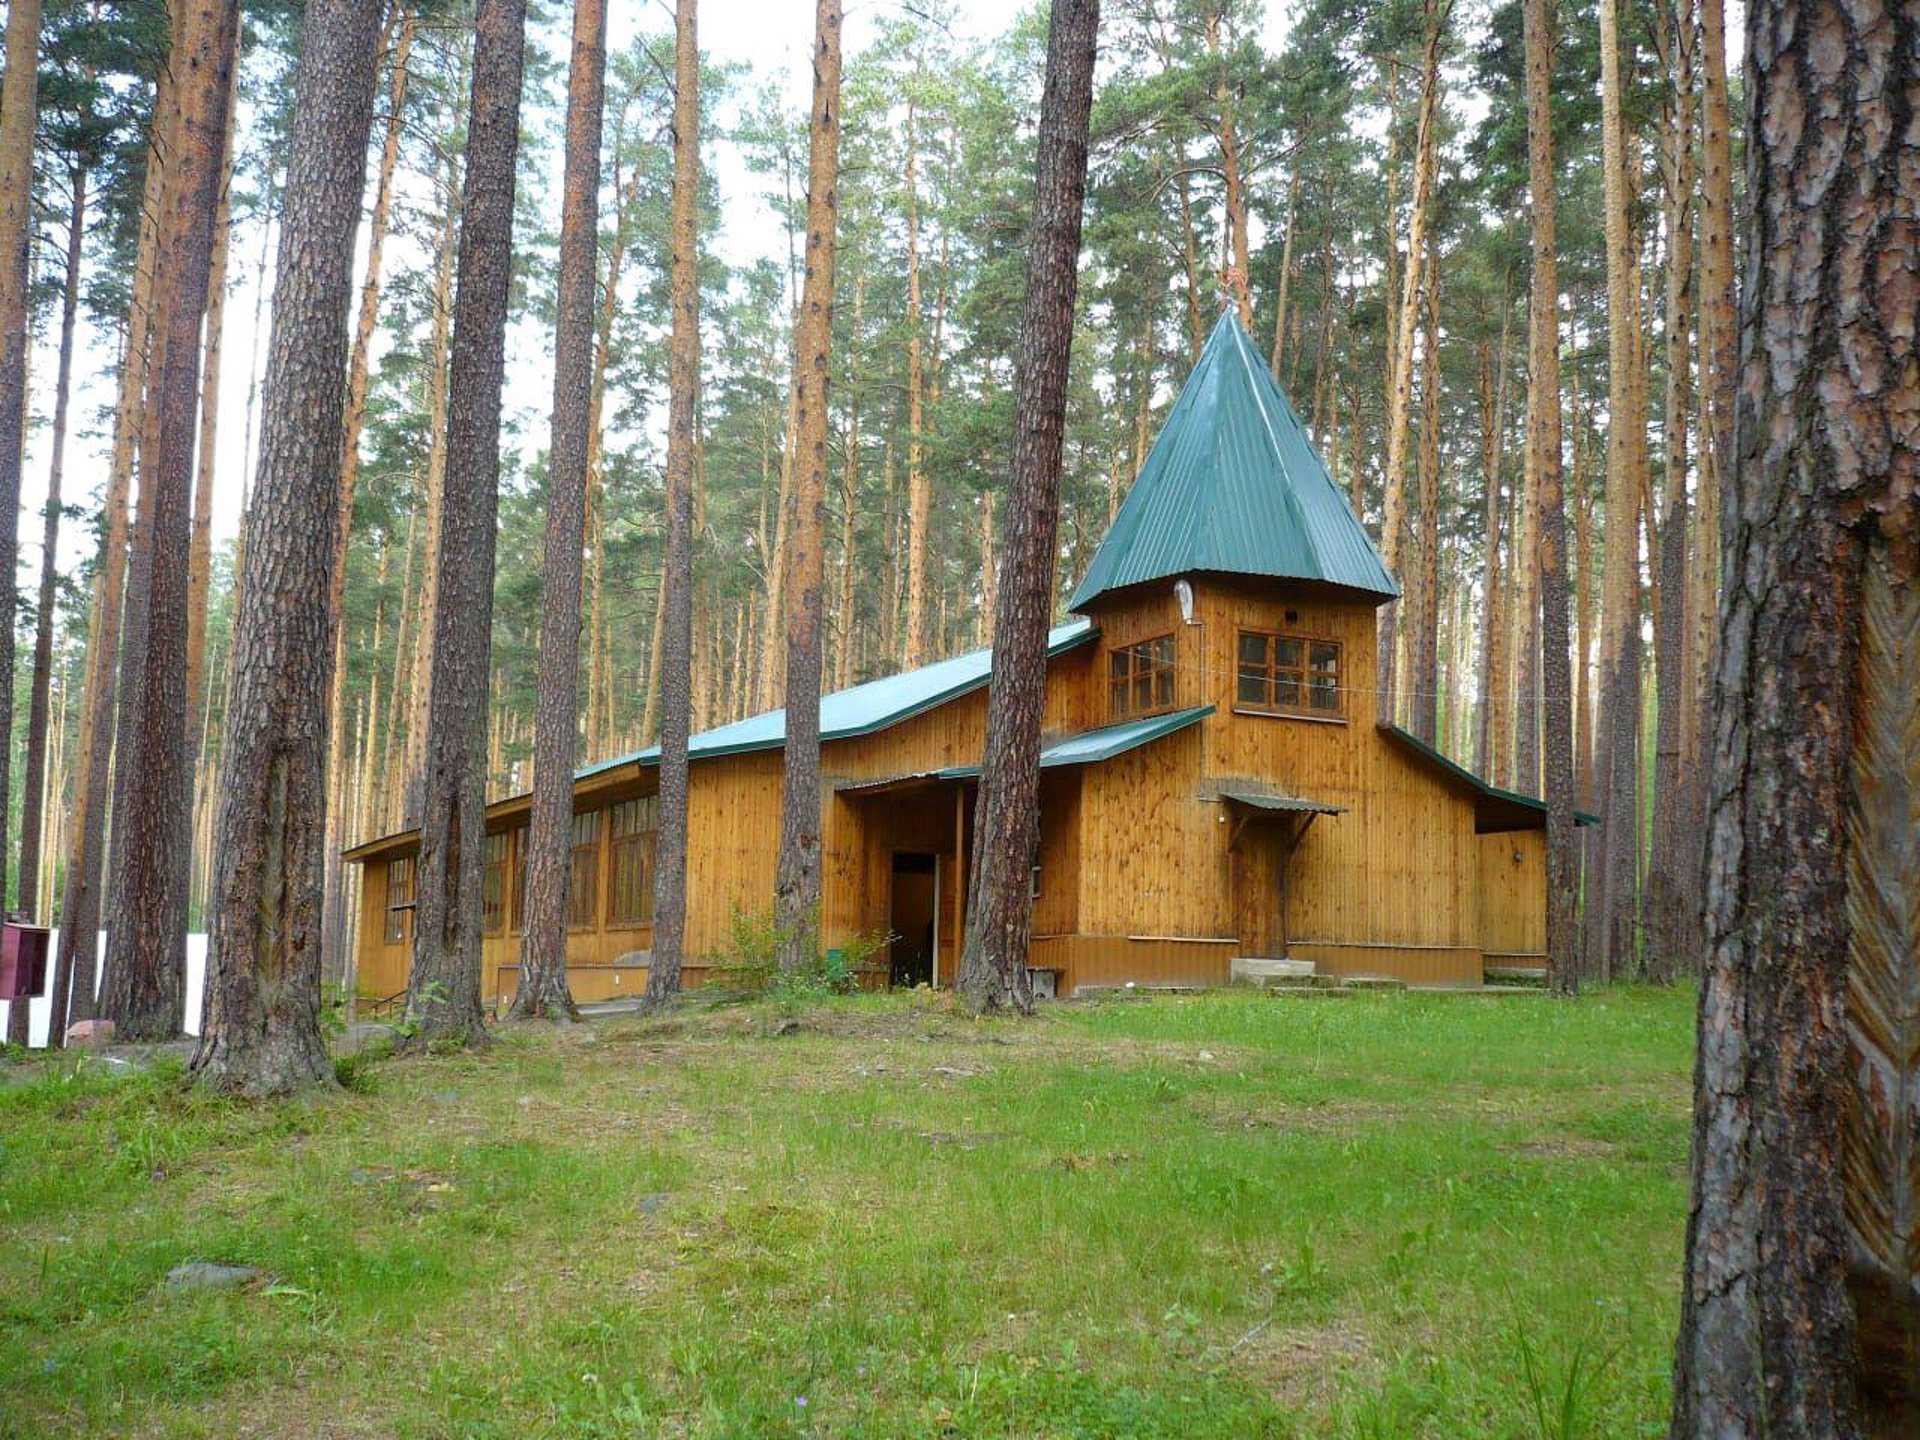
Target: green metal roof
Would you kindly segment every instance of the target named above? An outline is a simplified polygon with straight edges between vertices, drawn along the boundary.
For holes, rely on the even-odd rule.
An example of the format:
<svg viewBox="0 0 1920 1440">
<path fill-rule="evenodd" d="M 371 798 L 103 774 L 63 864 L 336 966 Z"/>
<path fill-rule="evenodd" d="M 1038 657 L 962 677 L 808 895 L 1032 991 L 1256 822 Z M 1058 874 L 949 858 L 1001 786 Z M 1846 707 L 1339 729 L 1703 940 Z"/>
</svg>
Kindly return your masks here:
<svg viewBox="0 0 1920 1440">
<path fill-rule="evenodd" d="M 819 736 L 823 742 L 872 734 L 986 685 L 991 673 L 991 649 L 982 649 L 822 696 Z M 784 709 L 776 709 L 691 736 L 689 756 L 695 760 L 783 747 L 785 738 Z M 1095 632 L 1090 621 L 1078 617 L 1049 631 L 1049 658 L 1088 642 Z M 658 745 L 596 763 L 576 772 L 576 781 L 629 765 L 657 766 L 661 754 Z"/>
<path fill-rule="evenodd" d="M 1080 612 L 1108 591 L 1143 582 L 1201 571 L 1316 581 L 1356 590 L 1382 601 L 1399 596 L 1398 586 L 1314 448 L 1292 407 L 1232 308 L 1216 324 L 1126 499 L 1068 607 Z"/>
<path fill-rule="evenodd" d="M 1294 796 L 1267 794 L 1245 789 L 1222 787 L 1218 798 L 1251 808 L 1276 813 L 1301 813 L 1334 816 L 1347 813 L 1346 807 Z"/>
<path fill-rule="evenodd" d="M 1497 787 L 1397 725 L 1382 723 L 1377 728 L 1387 737 L 1421 759 L 1433 764 L 1449 777 L 1472 790 L 1476 801 L 1476 830 L 1482 833 L 1544 827 L 1547 808 L 1544 800 Z M 1575 809 L 1575 823 L 1579 826 L 1593 826 L 1599 823 L 1598 816 Z"/>
<path fill-rule="evenodd" d="M 1072 735 L 1043 746 L 1039 762 L 1041 768 L 1096 763 L 1110 759 L 1161 737 L 1189 727 L 1214 712 L 1214 706 L 1208 705 L 1103 727 Z M 946 780 L 975 778 L 981 774 L 981 765 L 949 767 L 933 773 L 935 778 Z"/>
</svg>

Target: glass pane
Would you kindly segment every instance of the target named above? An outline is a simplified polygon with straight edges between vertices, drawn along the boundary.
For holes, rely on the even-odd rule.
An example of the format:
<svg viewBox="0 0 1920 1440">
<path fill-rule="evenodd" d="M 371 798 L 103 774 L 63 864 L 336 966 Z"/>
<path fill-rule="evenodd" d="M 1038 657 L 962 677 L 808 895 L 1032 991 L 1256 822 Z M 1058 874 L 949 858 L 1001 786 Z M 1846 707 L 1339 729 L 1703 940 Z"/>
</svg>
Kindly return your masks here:
<svg viewBox="0 0 1920 1440">
<path fill-rule="evenodd" d="M 1153 707 L 1152 692 L 1152 679 L 1150 673 L 1142 672 L 1133 683 L 1133 709 L 1143 711 Z"/>
<path fill-rule="evenodd" d="M 1297 677 L 1289 675 L 1275 677 L 1274 688 L 1274 703 L 1279 706 L 1298 706 L 1300 702 L 1300 687 Z"/>
<path fill-rule="evenodd" d="M 1302 654 L 1303 646 L 1301 640 L 1285 637 L 1276 637 L 1274 641 L 1275 668 L 1299 668 L 1302 664 Z"/>
<path fill-rule="evenodd" d="M 1310 703 L 1313 709 L 1325 711 L 1337 711 L 1339 707 L 1338 689 L 1330 679 L 1316 677 L 1310 684 Z"/>
<path fill-rule="evenodd" d="M 1110 653 L 1110 676 L 1115 679 L 1122 679 L 1129 673 L 1129 659 L 1128 652 L 1123 649 L 1116 649 Z"/>
<path fill-rule="evenodd" d="M 1311 647 L 1311 666 L 1318 671 L 1323 671 L 1331 675 L 1337 673 L 1339 654 L 1339 646 L 1326 642 L 1314 642 Z"/>
<path fill-rule="evenodd" d="M 1155 695 L 1155 703 L 1159 706 L 1170 706 L 1174 699 L 1174 677 L 1171 668 L 1164 668 L 1156 672 Z"/>
<path fill-rule="evenodd" d="M 1268 690 L 1264 670 L 1251 670 L 1243 669 L 1240 673 L 1238 681 L 1237 696 L 1239 703 L 1252 706 L 1264 706 L 1269 703 Z"/>
<path fill-rule="evenodd" d="M 1111 712 L 1117 715 L 1125 714 L 1128 709 L 1128 686 L 1124 680 L 1118 680 L 1110 688 L 1110 704 Z"/>
<path fill-rule="evenodd" d="M 1258 633 L 1241 631 L 1238 638 L 1238 654 L 1243 665 L 1264 669 L 1267 663 L 1268 649 L 1268 637 Z"/>
<path fill-rule="evenodd" d="M 1174 664 L 1175 652 L 1173 636 L 1163 636 L 1150 643 L 1153 660 L 1170 667 Z"/>
</svg>

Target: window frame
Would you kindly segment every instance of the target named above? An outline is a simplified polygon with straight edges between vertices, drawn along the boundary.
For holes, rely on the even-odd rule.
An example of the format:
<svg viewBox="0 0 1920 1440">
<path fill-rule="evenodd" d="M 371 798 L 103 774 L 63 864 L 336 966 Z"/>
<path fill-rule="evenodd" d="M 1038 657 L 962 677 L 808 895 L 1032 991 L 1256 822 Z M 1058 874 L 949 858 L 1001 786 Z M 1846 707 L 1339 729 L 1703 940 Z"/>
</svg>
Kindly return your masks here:
<svg viewBox="0 0 1920 1440">
<path fill-rule="evenodd" d="M 510 837 L 508 933 L 518 935 L 524 931 L 524 914 L 527 890 L 526 864 L 531 821 L 519 824 L 507 832 Z"/>
<path fill-rule="evenodd" d="M 512 854 L 511 830 L 483 835 L 481 892 L 482 902 L 482 933 L 485 938 L 504 934 L 507 928 Z M 499 887 L 497 916 L 490 922 L 487 916 L 489 880 L 496 877 Z M 497 853 L 492 853 L 497 843 Z"/>
<path fill-rule="evenodd" d="M 1169 713 L 1178 707 L 1178 675 L 1177 642 L 1174 632 L 1168 631 L 1125 644 L 1109 647 L 1106 680 L 1110 719 L 1116 724 Z M 1149 704 L 1143 707 L 1134 703 L 1135 688 L 1144 682 L 1149 688 Z M 1161 646 L 1165 647 L 1164 657 L 1153 652 Z M 1124 666 L 1124 673 L 1116 670 L 1116 662 Z M 1160 680 L 1165 679 L 1163 699 Z"/>
<path fill-rule="evenodd" d="M 386 945 L 406 944 L 411 912 L 415 910 L 417 903 L 417 858 L 411 854 L 390 858 L 387 867 L 385 904 L 382 943 Z M 394 881 L 396 873 L 404 874 L 406 899 L 401 901 L 394 900 Z"/>
<path fill-rule="evenodd" d="M 637 796 L 608 807 L 608 875 L 606 909 L 607 929 L 632 929 L 649 927 L 653 924 L 654 868 L 656 857 L 658 825 L 658 795 Z M 618 905 L 621 889 L 621 865 L 628 851 L 638 855 L 638 872 L 634 880 L 639 914 L 622 913 Z M 623 815 L 631 813 L 637 821 L 633 829 L 623 831 L 620 827 Z"/>
<path fill-rule="evenodd" d="M 1234 713 L 1346 724 L 1344 642 L 1328 637 L 1239 625 L 1235 632 L 1232 674 Z M 1331 680 L 1333 704 L 1331 708 L 1311 704 L 1316 675 L 1325 671 L 1315 663 L 1316 646 L 1332 650 Z M 1265 703 L 1246 700 L 1240 689 L 1244 680 L 1258 672 L 1270 698 Z M 1254 672 L 1243 652 L 1248 637 L 1264 641 L 1265 659 L 1261 670 Z M 1282 641 L 1299 645 L 1300 664 L 1286 667 L 1277 662 Z M 1282 680 L 1290 680 L 1303 700 L 1288 705 L 1277 698 Z"/>
<path fill-rule="evenodd" d="M 568 932 L 598 930 L 600 915 L 601 809 L 577 812 L 572 816 L 569 839 Z M 580 913 L 584 872 L 582 868 L 583 856 L 590 860 L 591 876 L 586 895 L 588 912 L 584 920 Z M 592 838 L 582 841 L 583 821 L 590 827 Z"/>
</svg>

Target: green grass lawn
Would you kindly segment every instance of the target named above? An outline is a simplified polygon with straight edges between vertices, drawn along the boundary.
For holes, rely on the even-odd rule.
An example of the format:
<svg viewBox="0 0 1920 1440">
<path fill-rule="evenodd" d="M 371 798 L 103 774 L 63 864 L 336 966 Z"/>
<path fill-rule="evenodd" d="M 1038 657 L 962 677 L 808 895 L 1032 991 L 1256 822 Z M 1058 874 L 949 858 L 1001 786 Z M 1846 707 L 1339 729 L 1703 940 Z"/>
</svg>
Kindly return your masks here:
<svg viewBox="0 0 1920 1440">
<path fill-rule="evenodd" d="M 1577 1001 L 1406 994 L 1303 1000 L 1234 993 L 1052 1007 L 1030 1022 L 971 1022 L 924 996 L 861 997 L 792 1008 L 762 1001 L 556 1033 L 506 1031 L 486 1054 L 363 1065 L 348 1092 L 313 1104 L 254 1106 L 200 1097 L 174 1073 L 113 1079 L 85 1061 L 0 1093 L 0 1434 L 367 1436 L 1627 1436 L 1664 1434 L 1685 1200 L 1692 994 L 1612 990 Z M 262 1266 L 275 1282 L 227 1293 L 170 1294 L 161 1279 L 187 1259 Z"/>
</svg>

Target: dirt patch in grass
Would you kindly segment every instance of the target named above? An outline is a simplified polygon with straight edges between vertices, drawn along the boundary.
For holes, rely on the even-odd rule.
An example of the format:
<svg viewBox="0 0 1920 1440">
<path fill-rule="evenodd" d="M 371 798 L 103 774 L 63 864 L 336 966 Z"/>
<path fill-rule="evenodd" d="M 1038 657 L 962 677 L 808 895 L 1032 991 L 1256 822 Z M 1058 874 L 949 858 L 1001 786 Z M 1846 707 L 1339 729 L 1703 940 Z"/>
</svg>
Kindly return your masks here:
<svg viewBox="0 0 1920 1440">
<path fill-rule="evenodd" d="M 1289 1407 L 1327 1411 L 1339 1391 L 1344 1376 L 1372 1365 L 1372 1351 L 1367 1336 L 1347 1323 L 1337 1322 L 1315 1327 L 1272 1326 L 1255 1335 L 1228 1357 L 1229 1368 Z"/>
<path fill-rule="evenodd" d="M 1374 1101 L 1332 1101 L 1310 1104 L 1275 1103 L 1250 1107 L 1245 1094 L 1199 1094 L 1188 1096 L 1188 1104 L 1194 1115 L 1211 1129 L 1224 1133 L 1264 1131 L 1307 1134 L 1350 1133 L 1396 1123 L 1407 1117 L 1406 1107 Z"/>
</svg>

